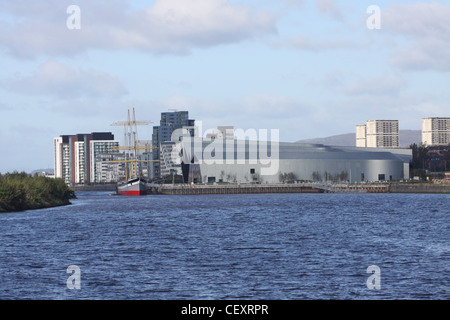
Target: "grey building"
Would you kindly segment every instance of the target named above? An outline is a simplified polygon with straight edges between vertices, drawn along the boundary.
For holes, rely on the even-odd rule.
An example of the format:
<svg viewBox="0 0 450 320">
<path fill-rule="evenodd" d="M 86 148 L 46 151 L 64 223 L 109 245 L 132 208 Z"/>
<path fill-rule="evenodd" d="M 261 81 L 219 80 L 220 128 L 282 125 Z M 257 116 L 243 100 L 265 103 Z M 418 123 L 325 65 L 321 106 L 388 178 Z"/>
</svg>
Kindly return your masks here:
<svg viewBox="0 0 450 320">
<path fill-rule="evenodd" d="M 353 182 L 409 179 L 409 165 L 412 159 L 412 151 L 408 149 L 345 147 L 326 146 L 318 144 L 280 143 L 257 141 L 247 141 L 218 139 L 210 140 L 195 138 L 188 139 L 184 138 L 179 147 L 181 151 L 179 155 L 183 173 L 184 181 L 197 183 L 208 182 L 267 183 L 280 183 L 287 174 L 296 181 L 349 181 Z"/>
<path fill-rule="evenodd" d="M 150 163 L 150 176 L 152 179 L 157 178 L 161 178 L 161 146 L 166 144 L 168 145 L 172 145 L 171 137 L 174 130 L 183 128 L 184 127 L 192 127 L 192 136 L 194 135 L 194 131 L 193 127 L 195 123 L 195 120 L 189 119 L 188 111 L 175 111 L 171 112 L 165 112 L 161 113 L 160 125 L 153 127 L 152 141 L 152 145 L 157 148 L 152 150 L 152 160 L 158 160 Z"/>
</svg>

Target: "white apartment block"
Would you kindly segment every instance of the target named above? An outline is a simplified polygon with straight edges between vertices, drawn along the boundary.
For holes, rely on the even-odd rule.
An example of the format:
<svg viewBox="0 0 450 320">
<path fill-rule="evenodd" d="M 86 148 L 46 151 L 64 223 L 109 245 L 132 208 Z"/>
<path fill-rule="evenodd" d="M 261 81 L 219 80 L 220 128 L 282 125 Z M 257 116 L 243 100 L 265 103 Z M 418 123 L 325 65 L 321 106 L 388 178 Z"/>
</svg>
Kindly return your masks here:
<svg viewBox="0 0 450 320">
<path fill-rule="evenodd" d="M 174 142 L 163 142 L 160 146 L 160 167 L 161 177 L 163 177 L 174 174 L 180 175 L 182 174 L 181 163 L 179 155 L 181 149 L 179 149 L 179 145 Z"/>
<path fill-rule="evenodd" d="M 356 146 L 359 147 L 384 148 L 399 148 L 399 127 L 398 120 L 368 120 L 365 125 L 358 125 L 356 128 Z"/>
<path fill-rule="evenodd" d="M 63 166 L 62 155 L 63 157 L 62 148 L 62 137 L 55 137 L 54 140 L 54 172 L 55 178 L 63 178 Z"/>
<path fill-rule="evenodd" d="M 433 118 L 422 118 L 422 143 L 427 146 L 431 146 L 446 145 L 450 144 L 450 118 L 435 117 Z"/>
<path fill-rule="evenodd" d="M 116 154 L 120 155 L 117 150 L 112 149 L 119 146 L 119 141 L 114 140 L 112 133 L 106 132 L 95 132 L 90 134 L 64 135 L 54 138 L 54 164 L 55 178 L 62 178 L 68 184 L 84 184 L 97 182 L 96 177 L 102 177 L 100 182 L 114 182 L 118 180 L 111 180 L 110 177 L 115 177 L 121 175 L 117 172 L 121 166 L 115 166 L 119 168 L 115 173 L 111 175 L 101 173 L 103 167 L 97 165 L 97 161 L 102 161 L 102 154 Z"/>
<path fill-rule="evenodd" d="M 118 153 L 117 149 L 121 143 L 116 140 L 90 140 L 90 160 L 90 183 L 105 183 L 114 182 L 118 180 L 112 180 L 119 175 L 118 171 L 117 171 L 119 167 L 113 165 L 109 162 L 112 158 L 108 156 L 109 154 Z"/>
<path fill-rule="evenodd" d="M 367 147 L 366 142 L 366 125 L 357 125 L 356 128 L 356 147 Z"/>
<path fill-rule="evenodd" d="M 125 159 L 124 153 L 112 153 L 110 154 L 105 154 L 101 155 L 101 159 L 97 158 L 97 160 L 95 163 L 95 168 L 94 172 L 95 176 L 91 176 L 91 180 L 95 183 L 108 183 L 120 181 L 124 179 L 125 175 L 125 162 L 118 162 Z"/>
<path fill-rule="evenodd" d="M 86 183 L 86 161 L 85 146 L 85 142 L 83 141 L 76 141 L 78 142 L 74 142 L 74 152 L 75 168 L 74 166 L 75 174 L 75 183 L 78 184 L 82 184 Z"/>
</svg>

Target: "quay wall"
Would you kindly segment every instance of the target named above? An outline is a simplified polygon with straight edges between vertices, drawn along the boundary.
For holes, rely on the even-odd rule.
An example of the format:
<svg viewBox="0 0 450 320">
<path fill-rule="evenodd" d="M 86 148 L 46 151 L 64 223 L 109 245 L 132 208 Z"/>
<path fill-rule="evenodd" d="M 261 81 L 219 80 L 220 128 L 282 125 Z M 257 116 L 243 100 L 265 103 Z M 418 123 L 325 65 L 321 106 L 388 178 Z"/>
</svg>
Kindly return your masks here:
<svg viewBox="0 0 450 320">
<path fill-rule="evenodd" d="M 266 185 L 262 184 L 222 185 L 154 185 L 148 190 L 153 194 L 181 195 L 196 194 L 241 194 L 264 193 L 350 193 L 355 192 L 378 193 L 431 193 L 450 194 L 450 184 L 416 183 L 392 183 L 388 184 L 373 184 L 363 185 L 359 184 L 341 185 L 326 185 L 320 186 L 312 184 L 270 184 Z M 98 184 L 96 185 L 76 185 L 70 188 L 75 191 L 116 191 L 116 184 Z"/>
<path fill-rule="evenodd" d="M 116 189 L 116 184 L 97 184 L 93 185 L 75 185 L 71 186 L 71 189 L 75 191 L 115 191 Z"/>
<path fill-rule="evenodd" d="M 197 185 L 177 186 L 167 185 L 153 190 L 153 193 L 169 195 L 183 195 L 206 194 L 246 194 L 269 193 L 321 193 L 325 191 L 311 187 L 313 186 L 308 186 L 292 184 L 288 184 L 286 185 L 214 185 L 213 186 L 207 185 Z"/>
<path fill-rule="evenodd" d="M 167 185 L 150 189 L 151 193 L 155 194 L 176 195 L 211 194 L 244 194 L 267 193 L 356 193 L 360 192 L 369 193 L 435 193 L 450 194 L 450 185 L 419 184 L 397 183 L 392 184 L 346 185 L 332 185 L 327 187 L 315 185 L 295 184 L 244 185 Z"/>
<path fill-rule="evenodd" d="M 390 192 L 393 193 L 433 193 L 450 194 L 450 185 L 443 185 L 428 183 L 414 183 L 408 184 L 406 183 L 390 184 Z"/>
</svg>

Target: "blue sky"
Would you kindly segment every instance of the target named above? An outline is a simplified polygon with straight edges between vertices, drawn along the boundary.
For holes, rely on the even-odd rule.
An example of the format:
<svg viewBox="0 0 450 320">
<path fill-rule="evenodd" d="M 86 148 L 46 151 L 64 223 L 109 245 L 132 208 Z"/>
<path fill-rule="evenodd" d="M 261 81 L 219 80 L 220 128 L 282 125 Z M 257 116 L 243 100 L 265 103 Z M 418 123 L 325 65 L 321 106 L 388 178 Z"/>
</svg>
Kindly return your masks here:
<svg viewBox="0 0 450 320">
<path fill-rule="evenodd" d="M 279 129 L 282 142 L 354 132 L 355 126 L 369 119 L 399 119 L 401 129 L 421 129 L 421 117 L 450 115 L 450 22 L 450 1 L 259 0 L 165 0 L 143 1 L 111 0 L 93 1 L 89 0 L 9 1 L 0 0 L 0 95 L 0 148 L 0 173 L 53 167 L 53 137 L 63 134 L 89 133 L 95 131 L 112 131 L 119 140 L 122 136 L 121 128 L 109 126 L 114 122 L 125 119 L 128 108 L 135 107 L 138 119 L 159 122 L 160 113 L 170 109 L 189 110 L 191 118 L 202 121 L 203 130 L 221 125 L 231 125 L 243 129 Z M 66 8 L 73 3 L 80 8 L 80 29 L 68 30 Z M 366 21 L 370 16 L 366 9 L 372 4 L 380 7 L 381 29 L 367 29 Z M 139 139 L 151 139 L 152 127 L 140 127 Z"/>
</svg>

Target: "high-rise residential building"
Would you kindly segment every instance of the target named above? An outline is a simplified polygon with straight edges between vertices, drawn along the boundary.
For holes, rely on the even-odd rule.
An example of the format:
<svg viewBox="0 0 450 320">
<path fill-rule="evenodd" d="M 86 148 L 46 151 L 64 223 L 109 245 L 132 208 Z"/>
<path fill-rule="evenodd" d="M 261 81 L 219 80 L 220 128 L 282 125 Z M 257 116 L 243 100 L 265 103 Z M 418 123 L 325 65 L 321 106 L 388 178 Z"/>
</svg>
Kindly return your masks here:
<svg viewBox="0 0 450 320">
<path fill-rule="evenodd" d="M 356 147 L 367 147 L 366 140 L 366 125 L 357 125 L 356 128 Z"/>
<path fill-rule="evenodd" d="M 398 120 L 368 120 L 365 125 L 358 125 L 356 128 L 356 146 L 359 147 L 386 148 L 399 148 L 399 127 Z"/>
<path fill-rule="evenodd" d="M 161 160 L 168 157 L 161 156 L 161 152 L 172 152 L 173 141 L 171 141 L 173 132 L 177 129 L 187 128 L 192 136 L 194 136 L 195 129 L 194 131 L 195 120 L 189 119 L 188 111 L 175 111 L 171 112 L 165 112 L 161 113 L 160 126 L 153 126 L 152 145 L 156 148 L 152 150 L 152 160 L 158 160 L 151 162 L 150 166 L 151 170 L 150 175 L 151 178 L 161 178 L 163 173 L 161 169 L 162 164 L 164 167 L 164 175 L 172 169 L 179 171 L 178 168 L 166 167 L 170 163 L 160 164 Z"/>
<path fill-rule="evenodd" d="M 89 183 L 99 183 L 116 182 L 120 178 L 124 176 L 120 169 L 124 167 L 119 163 L 110 163 L 110 161 L 116 160 L 117 162 L 121 156 L 117 149 L 119 146 L 119 141 L 115 140 L 91 140 L 89 149 L 90 151 L 90 174 Z"/>
<path fill-rule="evenodd" d="M 106 154 L 117 153 L 117 150 L 112 150 L 113 147 L 119 147 L 119 141 L 114 140 L 114 135 L 109 132 L 94 132 L 89 134 L 64 135 L 54 138 L 54 169 L 56 178 L 62 178 L 68 184 L 81 184 L 101 182 L 96 179 L 97 175 L 97 161 L 101 161 L 102 154 Z"/>
<path fill-rule="evenodd" d="M 55 177 L 62 178 L 63 176 L 63 171 L 62 173 L 63 167 L 63 153 L 62 149 L 63 143 L 62 145 L 63 138 L 61 137 L 57 137 L 55 138 L 54 139 L 54 173 Z"/>
<path fill-rule="evenodd" d="M 422 142 L 424 145 L 431 146 L 446 145 L 450 144 L 450 118 L 438 117 L 433 117 L 429 118 L 422 118 Z"/>
</svg>

